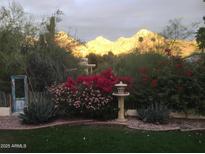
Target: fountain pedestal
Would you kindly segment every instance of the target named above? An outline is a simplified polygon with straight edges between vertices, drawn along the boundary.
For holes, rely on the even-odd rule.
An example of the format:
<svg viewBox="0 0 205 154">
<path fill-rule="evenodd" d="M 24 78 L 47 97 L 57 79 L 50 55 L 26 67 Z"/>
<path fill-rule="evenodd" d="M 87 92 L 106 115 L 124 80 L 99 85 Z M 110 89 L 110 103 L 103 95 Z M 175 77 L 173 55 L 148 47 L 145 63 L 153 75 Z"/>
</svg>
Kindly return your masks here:
<svg viewBox="0 0 205 154">
<path fill-rule="evenodd" d="M 125 97 L 130 95 L 129 94 L 128 92 L 125 92 L 125 87 L 127 87 L 127 84 L 123 84 L 123 82 L 119 82 L 121 83 L 115 85 L 115 86 L 117 89 L 117 93 L 113 93 L 114 96 L 118 97 L 118 106 L 119 110 L 118 113 L 118 117 L 117 121 L 124 122 L 126 121 L 125 116 L 124 101 Z"/>
</svg>

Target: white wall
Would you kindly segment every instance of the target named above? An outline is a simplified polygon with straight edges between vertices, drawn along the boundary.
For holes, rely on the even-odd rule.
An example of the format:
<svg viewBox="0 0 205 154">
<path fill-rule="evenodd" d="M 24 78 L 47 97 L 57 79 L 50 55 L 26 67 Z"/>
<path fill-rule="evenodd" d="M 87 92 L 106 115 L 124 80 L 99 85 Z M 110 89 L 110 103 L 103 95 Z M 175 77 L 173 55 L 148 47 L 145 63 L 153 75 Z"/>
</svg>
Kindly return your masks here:
<svg viewBox="0 0 205 154">
<path fill-rule="evenodd" d="M 0 116 L 10 116 L 11 114 L 11 112 L 10 107 L 0 107 Z"/>
</svg>

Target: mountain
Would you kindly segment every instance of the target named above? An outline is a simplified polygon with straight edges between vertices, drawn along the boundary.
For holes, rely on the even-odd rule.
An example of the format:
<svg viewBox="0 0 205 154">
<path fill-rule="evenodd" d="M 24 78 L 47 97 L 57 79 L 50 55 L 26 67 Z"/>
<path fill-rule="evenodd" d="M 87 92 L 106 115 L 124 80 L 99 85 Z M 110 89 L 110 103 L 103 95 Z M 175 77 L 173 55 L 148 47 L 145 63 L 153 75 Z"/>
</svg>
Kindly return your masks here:
<svg viewBox="0 0 205 154">
<path fill-rule="evenodd" d="M 113 54 L 117 55 L 132 52 L 137 49 L 141 52 L 160 51 L 164 51 L 164 50 L 168 45 L 172 44 L 173 40 L 168 40 L 166 39 L 162 36 L 157 33 L 144 29 L 142 29 L 132 36 L 127 38 L 123 37 L 118 38 L 116 41 L 111 41 L 101 36 L 99 36 L 95 39 L 88 42 L 84 44 L 80 43 L 80 42 L 64 32 L 60 32 L 56 34 L 56 42 L 60 47 L 64 48 L 69 51 L 72 51 L 74 55 L 82 57 L 84 57 L 90 53 L 94 53 L 99 55 L 103 55 L 106 54 L 111 51 Z M 183 56 L 187 56 L 191 53 L 198 50 L 197 47 L 196 41 L 178 40 L 174 40 L 174 45 L 171 49 L 175 52 L 173 53 L 178 53 L 182 55 Z"/>
<path fill-rule="evenodd" d="M 100 54 L 101 56 L 101 53 L 106 53 L 110 51 L 112 51 L 112 47 L 114 43 L 111 41 L 106 39 L 101 36 L 97 37 L 95 40 L 89 41 L 86 45 L 86 46 L 89 52 L 92 52 L 96 54 Z"/>
<path fill-rule="evenodd" d="M 61 31 L 62 32 L 58 32 L 55 36 L 55 42 L 62 48 L 66 49 L 67 51 L 71 51 L 74 55 L 79 57 L 84 56 L 82 57 L 86 56 L 87 50 L 86 46 L 83 43 L 69 35 L 69 34 L 66 33 Z"/>
</svg>

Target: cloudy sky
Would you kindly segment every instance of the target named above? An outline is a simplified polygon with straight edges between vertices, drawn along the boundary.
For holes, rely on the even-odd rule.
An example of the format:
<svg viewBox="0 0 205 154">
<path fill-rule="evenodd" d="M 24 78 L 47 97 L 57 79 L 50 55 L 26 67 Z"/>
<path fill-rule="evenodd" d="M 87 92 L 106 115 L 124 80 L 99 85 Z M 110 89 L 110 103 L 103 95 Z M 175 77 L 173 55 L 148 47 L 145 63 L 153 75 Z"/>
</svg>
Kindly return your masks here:
<svg viewBox="0 0 205 154">
<path fill-rule="evenodd" d="M 205 15 L 205 3 L 203 3 L 203 0 L 14 0 L 21 4 L 26 12 L 30 13 L 38 19 L 50 15 L 58 9 L 62 10 L 64 14 L 63 20 L 57 28 L 64 31 L 69 32 L 74 35 L 75 34 L 82 40 L 90 40 L 100 35 L 112 40 L 114 40 L 121 36 L 128 37 L 136 33 L 139 29 L 144 28 L 154 31 L 158 32 L 162 31 L 163 27 L 167 24 L 170 19 L 179 18 L 183 18 L 184 24 L 190 24 L 194 22 L 202 22 L 202 16 Z M 8 2 L 13 0 L 0 0 L 0 6 L 4 5 L 8 5 Z"/>
</svg>

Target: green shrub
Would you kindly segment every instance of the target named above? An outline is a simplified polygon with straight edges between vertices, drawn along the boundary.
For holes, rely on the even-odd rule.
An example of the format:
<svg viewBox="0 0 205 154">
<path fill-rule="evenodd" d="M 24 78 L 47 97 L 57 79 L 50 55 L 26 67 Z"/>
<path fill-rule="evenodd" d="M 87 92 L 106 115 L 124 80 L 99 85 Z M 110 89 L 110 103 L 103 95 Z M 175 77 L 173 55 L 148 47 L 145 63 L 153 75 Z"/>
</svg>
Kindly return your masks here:
<svg viewBox="0 0 205 154">
<path fill-rule="evenodd" d="M 66 80 L 67 75 L 73 75 L 79 72 L 78 63 L 78 59 L 73 56 L 73 55 L 58 47 L 54 45 L 53 46 L 49 46 L 41 49 L 36 48 L 33 52 L 28 55 L 27 62 L 27 72 L 33 87 L 35 91 L 43 91 L 49 86 L 57 82 L 58 83 L 63 81 Z M 78 69 L 74 72 L 70 72 L 69 69 L 74 69 L 74 68 Z"/>
<path fill-rule="evenodd" d="M 158 103 L 154 104 L 153 104 L 146 107 L 137 108 L 138 115 L 141 120 L 145 122 L 152 123 L 157 123 L 164 124 L 168 122 L 169 118 L 169 111 L 167 107 L 163 105 L 161 105 Z"/>
<path fill-rule="evenodd" d="M 88 62 L 92 64 L 96 64 L 96 67 L 94 69 L 94 73 L 99 73 L 104 70 L 111 67 L 114 68 L 117 58 L 118 59 L 116 55 L 115 55 L 111 52 L 107 52 L 109 53 L 102 56 L 98 55 L 97 55 L 93 53 L 92 53 L 87 56 L 88 60 Z"/>
<path fill-rule="evenodd" d="M 116 74 L 124 76 L 129 76 L 133 78 L 134 82 L 133 86 L 130 90 L 130 96 L 126 97 L 126 108 L 131 109 L 136 109 L 136 102 L 137 102 L 139 98 L 137 97 L 135 93 L 139 91 L 142 87 L 141 86 L 140 74 L 138 73 L 139 69 L 140 69 L 143 67 L 148 69 L 151 70 L 157 66 L 158 66 L 159 62 L 168 60 L 168 58 L 167 57 L 160 54 L 157 54 L 153 52 L 142 54 L 141 54 L 138 52 L 134 52 L 129 54 L 124 55 L 120 55 L 116 61 L 114 68 L 114 70 L 116 73 Z M 142 91 L 146 90 L 146 88 L 141 90 L 144 90 Z M 146 94 L 147 97 L 150 94 Z"/>
<path fill-rule="evenodd" d="M 205 92 L 204 94 L 205 84 L 204 76 L 205 78 L 204 69 L 204 60 L 199 60 L 198 62 L 190 63 L 185 61 L 179 57 L 175 56 L 169 56 L 168 60 L 164 60 L 158 61 L 154 68 L 142 67 L 139 69 L 135 79 L 136 79 L 134 84 L 132 93 L 135 97 L 138 106 L 146 105 L 147 106 L 158 103 L 165 107 L 167 106 L 170 110 L 183 112 L 187 115 L 190 110 L 197 114 L 203 114 L 204 112 Z M 155 114 L 155 112 L 149 112 L 148 108 L 149 114 Z"/>
<path fill-rule="evenodd" d="M 92 119 L 105 120 L 109 120 L 116 119 L 118 114 L 119 109 L 118 108 L 117 103 L 114 99 L 110 104 L 103 108 L 100 108 L 102 109 L 96 112 L 90 112 L 88 115 L 87 113 L 88 117 L 94 118 Z"/>
<path fill-rule="evenodd" d="M 138 68 L 145 67 L 151 69 L 157 66 L 160 60 L 161 61 L 169 59 L 167 57 L 160 54 L 157 54 L 153 52 L 142 54 L 141 54 L 137 52 L 135 52 L 128 54 L 124 55 L 120 55 L 118 59 L 117 59 L 115 64 L 114 69 L 118 76 L 119 75 L 128 76 L 133 77 L 133 78 L 137 76 L 137 74 L 136 72 L 140 69 Z"/>
<path fill-rule="evenodd" d="M 205 53 L 201 53 L 203 54 L 199 54 L 200 58 L 197 62 L 192 64 L 193 65 L 192 67 L 194 72 L 194 76 L 195 80 L 198 84 L 200 88 L 200 92 L 198 92 L 198 97 L 199 95 L 198 99 L 201 101 L 198 101 L 196 106 L 197 108 L 197 112 L 200 114 L 205 115 Z"/>
<path fill-rule="evenodd" d="M 29 99 L 28 106 L 24 108 L 24 113 L 20 114 L 19 118 L 20 117 L 22 119 L 23 123 L 32 124 L 38 124 L 47 122 L 53 118 L 54 118 L 55 114 L 55 105 L 52 101 L 50 96 L 46 92 L 43 92 L 39 93 L 34 93 L 30 95 Z"/>
</svg>

